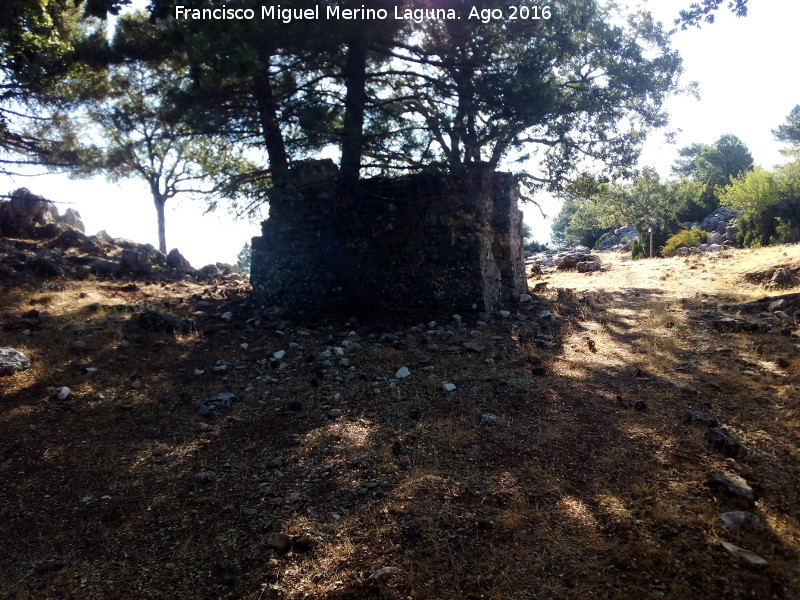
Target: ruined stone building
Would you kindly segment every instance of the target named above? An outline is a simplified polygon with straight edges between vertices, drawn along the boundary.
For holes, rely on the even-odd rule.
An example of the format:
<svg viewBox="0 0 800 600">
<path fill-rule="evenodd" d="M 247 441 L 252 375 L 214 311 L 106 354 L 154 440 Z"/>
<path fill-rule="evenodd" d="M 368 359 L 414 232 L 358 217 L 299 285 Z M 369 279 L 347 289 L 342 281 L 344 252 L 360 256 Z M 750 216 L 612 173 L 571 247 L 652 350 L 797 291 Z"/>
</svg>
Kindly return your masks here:
<svg viewBox="0 0 800 600">
<path fill-rule="evenodd" d="M 527 292 L 522 250 L 522 214 L 518 207 L 520 193 L 513 175 L 477 168 L 460 175 L 421 173 L 393 179 L 381 177 L 363 180 L 356 204 L 345 208 L 336 202 L 337 167 L 330 161 L 313 161 L 299 165 L 289 183 L 271 190 L 269 218 L 262 223 L 262 235 L 253 239 L 251 278 L 254 296 L 265 306 L 278 306 L 292 311 L 346 308 L 408 310 L 489 311 L 514 304 L 521 293 Z"/>
</svg>

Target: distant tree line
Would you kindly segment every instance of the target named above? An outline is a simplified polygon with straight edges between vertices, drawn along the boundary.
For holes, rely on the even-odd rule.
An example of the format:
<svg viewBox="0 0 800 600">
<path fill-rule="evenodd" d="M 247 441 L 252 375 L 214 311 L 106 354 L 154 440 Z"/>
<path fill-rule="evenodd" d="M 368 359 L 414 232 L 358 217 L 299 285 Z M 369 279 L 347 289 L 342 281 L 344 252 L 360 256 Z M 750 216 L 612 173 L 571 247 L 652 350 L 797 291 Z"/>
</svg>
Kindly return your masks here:
<svg viewBox="0 0 800 600">
<path fill-rule="evenodd" d="M 685 228 L 683 224 L 699 221 L 721 205 L 729 205 L 737 215 L 738 243 L 746 247 L 800 241 L 800 104 L 791 111 L 784 124 L 772 131 L 777 140 L 790 146 L 784 152 L 792 160 L 770 171 L 754 166 L 752 156 L 741 140 L 730 134 L 724 135 L 712 144 L 695 144 L 681 149 L 672 170 L 674 178 L 662 181 L 655 169 L 645 168 L 626 183 L 608 183 L 591 176 L 577 181 L 566 190 L 562 210 L 552 223 L 552 239 L 558 245 L 584 244 L 593 247 L 608 230 L 627 225 L 634 225 L 643 238 L 652 227 L 655 244 L 665 254 L 672 254 L 681 245 L 703 243 L 702 233 Z"/>
<path fill-rule="evenodd" d="M 548 250 L 548 245 L 535 240 L 532 229 L 528 224 L 523 222 L 522 225 L 523 250 L 526 256 L 536 253 Z"/>
<path fill-rule="evenodd" d="M 777 140 L 788 146 L 781 152 L 790 158 L 789 162 L 775 167 L 772 171 L 756 168 L 732 180 L 729 185 L 719 191 L 720 202 L 730 206 L 739 216 L 739 241 L 745 246 L 760 246 L 779 243 L 800 242 L 800 104 L 792 109 L 785 122 L 772 131 Z"/>
</svg>

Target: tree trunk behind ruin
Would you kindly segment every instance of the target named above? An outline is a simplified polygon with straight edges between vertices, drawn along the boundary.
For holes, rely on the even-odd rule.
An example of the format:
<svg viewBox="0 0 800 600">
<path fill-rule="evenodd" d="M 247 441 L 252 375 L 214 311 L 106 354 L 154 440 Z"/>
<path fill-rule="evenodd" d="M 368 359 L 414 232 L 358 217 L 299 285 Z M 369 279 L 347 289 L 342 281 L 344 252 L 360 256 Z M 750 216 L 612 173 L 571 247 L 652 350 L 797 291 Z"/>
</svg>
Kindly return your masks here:
<svg viewBox="0 0 800 600">
<path fill-rule="evenodd" d="M 155 192 L 153 194 L 154 203 L 157 213 L 158 231 L 159 249 L 163 254 L 167 253 L 166 247 L 165 226 L 165 206 L 166 198 L 164 198 L 162 194 Z"/>
<path fill-rule="evenodd" d="M 358 184 L 363 150 L 363 125 L 366 100 L 366 78 L 367 48 L 363 33 L 356 33 L 349 46 L 344 71 L 346 89 L 344 118 L 341 147 L 342 151 L 339 186 L 342 201 L 345 206 L 351 205 Z"/>
</svg>

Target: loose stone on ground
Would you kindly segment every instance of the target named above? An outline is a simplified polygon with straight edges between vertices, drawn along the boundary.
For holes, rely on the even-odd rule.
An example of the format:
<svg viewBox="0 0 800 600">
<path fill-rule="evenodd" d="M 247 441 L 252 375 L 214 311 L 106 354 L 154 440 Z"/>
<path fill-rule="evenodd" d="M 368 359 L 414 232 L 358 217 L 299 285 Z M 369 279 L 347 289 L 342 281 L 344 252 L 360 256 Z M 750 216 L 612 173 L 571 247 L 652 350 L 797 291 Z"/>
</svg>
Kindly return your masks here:
<svg viewBox="0 0 800 600">
<path fill-rule="evenodd" d="M 756 569 L 762 569 L 768 567 L 768 562 L 761 557 L 750 551 L 730 543 L 724 541 L 720 543 L 724 549 L 730 554 L 741 561 L 746 566 Z"/>
<path fill-rule="evenodd" d="M 719 470 L 715 470 L 710 472 L 706 481 L 706 486 L 716 493 L 721 494 L 724 500 L 729 504 L 742 510 L 749 510 L 755 505 L 755 499 L 753 491 L 745 479 L 737 475 L 723 472 Z"/>
<path fill-rule="evenodd" d="M 13 348 L 3 346 L 0 350 L 0 376 L 11 375 L 30 368 L 31 362 L 29 355 Z"/>
<path fill-rule="evenodd" d="M 221 411 L 229 408 L 232 401 L 236 398 L 236 394 L 222 392 L 224 393 L 219 393 L 209 398 L 200 404 L 197 412 L 200 416 Z"/>
</svg>

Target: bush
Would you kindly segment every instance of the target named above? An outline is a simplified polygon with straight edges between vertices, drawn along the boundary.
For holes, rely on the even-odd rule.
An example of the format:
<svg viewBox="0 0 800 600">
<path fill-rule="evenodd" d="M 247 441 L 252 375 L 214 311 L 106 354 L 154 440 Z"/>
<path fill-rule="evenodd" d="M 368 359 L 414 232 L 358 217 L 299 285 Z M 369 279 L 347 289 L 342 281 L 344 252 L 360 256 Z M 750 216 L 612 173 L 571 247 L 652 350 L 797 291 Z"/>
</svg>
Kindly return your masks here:
<svg viewBox="0 0 800 600">
<path fill-rule="evenodd" d="M 595 242 L 593 246 L 593 248 L 597 250 L 602 242 L 611 237 L 614 235 L 614 231 L 609 231 L 600 236 Z"/>
<path fill-rule="evenodd" d="M 526 255 L 529 255 L 537 253 L 546 251 L 550 249 L 546 244 L 531 240 L 524 244 L 523 249 Z"/>
<path fill-rule="evenodd" d="M 790 220 L 779 217 L 776 217 L 775 236 L 770 237 L 770 244 L 781 244 L 794 243 L 800 241 L 800 227 Z"/>
<path fill-rule="evenodd" d="M 736 221 L 739 230 L 738 241 L 744 247 L 761 247 L 774 244 L 791 243 L 800 241 L 800 203 L 782 202 L 775 206 L 765 208 L 763 212 L 747 214 Z"/>
<path fill-rule="evenodd" d="M 684 247 L 694 247 L 706 242 L 709 237 L 708 233 L 696 227 L 689 229 L 685 229 L 680 231 L 668 239 L 660 251 L 661 256 L 667 257 L 674 256 L 679 248 Z"/>
<path fill-rule="evenodd" d="M 244 246 L 237 256 L 237 265 L 239 268 L 239 272 L 248 276 L 251 272 L 252 249 L 249 242 L 244 244 Z"/>
<path fill-rule="evenodd" d="M 632 258 L 635 260 L 646 258 L 648 257 L 648 253 L 647 246 L 645 242 L 641 237 L 632 243 L 631 248 Z"/>
<path fill-rule="evenodd" d="M 759 247 L 771 244 L 796 242 L 800 237 L 800 157 L 791 162 L 777 167 L 774 173 L 758 168 L 735 180 L 720 193 L 720 198 L 723 203 L 731 206 L 741 217 L 737 220 L 739 243 L 745 247 Z"/>
</svg>

